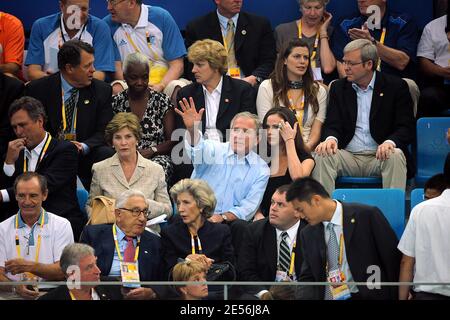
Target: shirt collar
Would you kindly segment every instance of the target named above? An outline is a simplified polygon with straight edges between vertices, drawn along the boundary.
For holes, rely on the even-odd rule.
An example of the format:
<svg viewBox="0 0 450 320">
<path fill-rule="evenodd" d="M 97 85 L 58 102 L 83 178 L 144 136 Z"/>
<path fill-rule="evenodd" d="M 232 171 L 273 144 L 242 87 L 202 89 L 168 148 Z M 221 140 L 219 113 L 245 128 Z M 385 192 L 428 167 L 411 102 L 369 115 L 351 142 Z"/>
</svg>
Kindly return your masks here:
<svg viewBox="0 0 450 320">
<path fill-rule="evenodd" d="M 277 228 L 276 227 L 276 231 L 277 239 L 280 239 L 282 233 L 285 231 L 288 233 L 289 240 L 292 242 L 297 239 L 297 234 L 300 223 L 300 220 L 298 220 L 296 224 L 295 224 L 290 228 L 284 231 Z"/>
<path fill-rule="evenodd" d="M 227 28 L 228 21 L 229 19 L 220 14 L 218 10 L 216 10 L 219 21 L 220 24 L 222 29 L 226 30 Z M 237 22 L 239 17 L 239 13 L 238 13 L 231 18 L 232 19 L 234 23 L 234 27 L 237 28 Z"/>
<path fill-rule="evenodd" d="M 33 153 L 33 150 L 36 154 L 40 155 L 41 152 L 43 148 L 48 136 L 48 132 L 46 132 L 44 139 L 33 149 L 32 150 L 24 149 L 27 151 L 31 154 L 32 151 Z"/>
<path fill-rule="evenodd" d="M 151 7 L 143 4 L 141 4 L 141 11 L 140 16 L 138 22 L 135 27 L 136 28 L 143 28 L 147 27 L 148 23 L 149 9 Z"/>
<path fill-rule="evenodd" d="M 376 72 L 373 72 L 373 75 L 371 80 L 367 88 L 366 89 L 362 89 L 360 86 L 355 83 L 352 83 L 352 86 L 355 91 L 358 92 L 363 91 L 361 92 L 366 92 L 370 90 L 373 90 L 374 88 L 375 81 L 376 77 Z"/>
<path fill-rule="evenodd" d="M 255 159 L 256 154 L 253 150 L 249 150 L 251 151 L 244 157 L 248 165 L 249 164 L 256 164 L 258 163 L 256 157 Z M 237 155 L 233 150 L 231 147 L 231 142 L 228 142 L 229 146 L 229 148 L 227 154 L 227 158 L 232 156 L 236 156 L 237 158 Z"/>
<path fill-rule="evenodd" d="M 44 219 L 44 225 L 47 224 L 48 224 L 48 213 L 41 209 L 41 213 L 38 218 L 36 223 L 39 223 L 43 213 L 45 214 Z M 21 216 L 20 212 L 19 210 L 18 217 L 19 215 L 18 224 L 18 229 L 23 228 L 27 226 L 25 222 L 23 220 Z"/>
<path fill-rule="evenodd" d="M 342 213 L 343 215 L 342 205 L 339 201 L 335 200 L 332 200 L 336 202 L 336 208 L 330 221 L 324 221 L 323 224 L 325 228 L 326 228 L 329 223 L 333 223 L 335 225 L 341 226 L 342 228 Z"/>
<path fill-rule="evenodd" d="M 69 34 L 67 32 L 65 28 L 65 25 L 63 20 L 63 16 L 60 12 L 60 25 L 61 31 L 64 36 L 67 40 L 70 40 Z M 76 37 L 85 27 L 85 25 L 81 25 L 80 28 L 75 36 Z M 86 23 L 87 25 L 87 22 Z"/>
<path fill-rule="evenodd" d="M 64 78 L 62 74 L 60 74 L 61 80 L 61 84 L 62 88 L 65 93 L 70 92 L 74 87 L 69 84 Z"/>
<path fill-rule="evenodd" d="M 221 78 L 218 84 L 211 94 L 212 96 L 216 91 L 220 96 L 221 94 L 223 82 L 223 76 L 221 76 Z M 203 84 L 202 87 L 205 95 L 208 94 L 209 94 L 209 92 L 205 86 Z"/>
<path fill-rule="evenodd" d="M 125 236 L 126 238 L 126 234 L 119 228 L 117 224 L 115 225 L 116 229 L 117 237 L 118 241 L 126 241 Z M 140 236 L 137 236 L 136 239 L 139 240 L 140 238 Z"/>
</svg>

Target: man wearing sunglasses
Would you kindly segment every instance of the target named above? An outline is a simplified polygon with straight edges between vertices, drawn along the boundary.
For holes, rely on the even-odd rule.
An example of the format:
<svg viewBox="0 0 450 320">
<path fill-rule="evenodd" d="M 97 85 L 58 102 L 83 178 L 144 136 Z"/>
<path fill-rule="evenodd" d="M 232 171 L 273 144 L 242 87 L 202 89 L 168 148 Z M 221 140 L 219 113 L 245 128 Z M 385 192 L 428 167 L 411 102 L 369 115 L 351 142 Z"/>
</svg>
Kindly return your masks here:
<svg viewBox="0 0 450 320">
<path fill-rule="evenodd" d="M 162 281 L 161 275 L 160 238 L 145 229 L 149 212 L 148 202 L 143 193 L 135 190 L 126 190 L 116 200 L 115 216 L 116 220 L 114 224 L 90 225 L 86 226 L 82 234 L 80 242 L 88 244 L 94 248 L 97 258 L 97 263 L 102 275 L 107 276 L 109 280 L 115 280 L 124 281 L 122 291 L 124 299 L 137 300 L 144 300 L 155 299 L 162 294 L 161 288 L 142 287 L 135 281 Z"/>
</svg>

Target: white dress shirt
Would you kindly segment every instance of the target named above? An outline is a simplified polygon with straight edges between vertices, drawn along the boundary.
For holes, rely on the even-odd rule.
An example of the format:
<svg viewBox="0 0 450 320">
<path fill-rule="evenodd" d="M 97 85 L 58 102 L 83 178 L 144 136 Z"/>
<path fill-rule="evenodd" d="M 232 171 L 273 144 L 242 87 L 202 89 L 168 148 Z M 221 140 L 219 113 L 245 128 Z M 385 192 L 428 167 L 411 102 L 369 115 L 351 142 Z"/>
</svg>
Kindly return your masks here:
<svg viewBox="0 0 450 320">
<path fill-rule="evenodd" d="M 221 98 L 221 94 L 223 82 L 223 77 L 221 77 L 220 81 L 215 89 L 211 93 L 207 90 L 205 86 L 202 86 L 205 100 L 206 124 L 205 136 L 207 139 L 214 140 L 220 142 L 224 141 L 223 137 L 221 137 L 221 133 L 216 128 L 216 122 Z"/>
</svg>

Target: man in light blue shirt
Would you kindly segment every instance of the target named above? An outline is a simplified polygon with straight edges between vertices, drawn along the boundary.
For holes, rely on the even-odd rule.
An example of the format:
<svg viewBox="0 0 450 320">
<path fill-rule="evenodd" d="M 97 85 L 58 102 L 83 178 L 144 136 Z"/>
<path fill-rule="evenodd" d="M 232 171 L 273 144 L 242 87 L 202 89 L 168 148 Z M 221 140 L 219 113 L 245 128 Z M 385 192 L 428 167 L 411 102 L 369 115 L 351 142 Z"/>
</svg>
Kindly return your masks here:
<svg viewBox="0 0 450 320">
<path fill-rule="evenodd" d="M 349 43 L 345 48 L 343 61 L 347 78 L 338 80 L 331 86 L 327 111 L 327 117 L 322 130 L 322 136 L 324 141 L 317 146 L 315 160 L 316 164 L 312 177 L 321 182 L 330 195 L 335 187 L 335 179 L 339 176 L 356 176 L 360 177 L 375 176 L 382 176 L 383 188 L 399 188 L 404 190 L 406 186 L 407 170 L 407 164 L 411 165 L 408 147 L 414 136 L 415 122 L 413 112 L 413 105 L 407 83 L 400 78 L 375 71 L 379 58 L 376 46 L 367 40 L 359 39 Z M 409 166 L 408 171 L 413 172 L 413 168 Z"/>
<path fill-rule="evenodd" d="M 197 113 L 192 98 L 189 102 L 185 98 L 180 103 L 183 111 L 176 109 L 177 113 L 181 115 L 187 130 L 185 141 L 185 148 L 193 163 L 194 169 L 191 178 L 206 180 L 216 194 L 217 202 L 215 213 L 209 220 L 216 223 L 229 222 L 239 219 L 248 221 L 252 219 L 262 199 L 270 173 L 267 165 L 262 158 L 252 150 L 258 144 L 259 138 L 258 134 L 260 123 L 256 115 L 246 112 L 238 113 L 231 122 L 230 141 L 225 143 L 203 139 L 201 133 L 194 124 L 200 123 L 204 108 Z"/>
</svg>

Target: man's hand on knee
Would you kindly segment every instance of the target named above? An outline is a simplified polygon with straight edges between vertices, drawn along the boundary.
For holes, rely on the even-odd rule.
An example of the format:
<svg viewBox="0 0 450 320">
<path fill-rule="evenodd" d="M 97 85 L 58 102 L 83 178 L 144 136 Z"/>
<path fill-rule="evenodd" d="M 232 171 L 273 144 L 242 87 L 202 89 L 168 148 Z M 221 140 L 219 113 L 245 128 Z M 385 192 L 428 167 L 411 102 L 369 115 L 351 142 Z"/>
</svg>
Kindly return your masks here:
<svg viewBox="0 0 450 320">
<path fill-rule="evenodd" d="M 321 143 L 316 147 L 315 151 L 318 155 L 323 156 L 333 155 L 336 154 L 337 150 L 337 144 L 336 140 L 332 139 L 329 139 Z"/>
<path fill-rule="evenodd" d="M 379 160 L 384 161 L 389 159 L 391 154 L 394 153 L 395 149 L 394 145 L 392 143 L 388 142 L 384 142 L 384 143 L 378 146 L 376 154 L 376 158 Z"/>
</svg>

